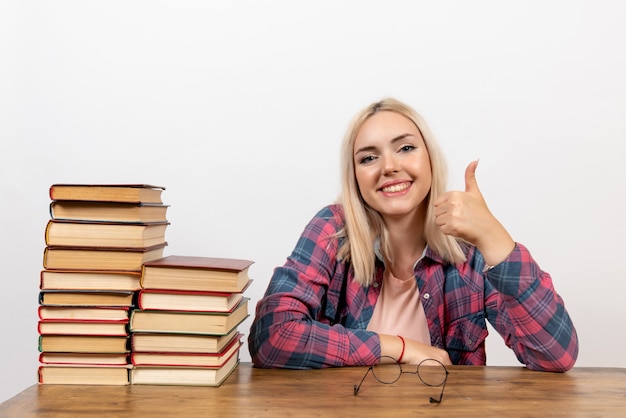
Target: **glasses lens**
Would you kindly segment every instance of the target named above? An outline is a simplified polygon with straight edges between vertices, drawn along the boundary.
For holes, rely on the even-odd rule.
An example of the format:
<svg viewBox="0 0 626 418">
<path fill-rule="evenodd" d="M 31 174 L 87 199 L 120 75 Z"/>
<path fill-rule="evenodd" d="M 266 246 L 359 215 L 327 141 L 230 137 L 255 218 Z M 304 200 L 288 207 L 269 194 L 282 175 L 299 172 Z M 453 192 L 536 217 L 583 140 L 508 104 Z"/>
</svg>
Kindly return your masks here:
<svg viewBox="0 0 626 418">
<path fill-rule="evenodd" d="M 401 374 L 401 368 L 400 364 L 394 361 L 393 363 L 381 363 L 373 366 L 372 371 L 373 375 L 379 382 L 388 384 L 396 382 L 399 378 Z"/>
<path fill-rule="evenodd" d="M 419 377 L 424 384 L 435 387 L 443 385 L 447 377 L 447 372 L 443 364 L 435 360 L 428 359 L 421 362 L 418 366 L 417 372 Z"/>
</svg>

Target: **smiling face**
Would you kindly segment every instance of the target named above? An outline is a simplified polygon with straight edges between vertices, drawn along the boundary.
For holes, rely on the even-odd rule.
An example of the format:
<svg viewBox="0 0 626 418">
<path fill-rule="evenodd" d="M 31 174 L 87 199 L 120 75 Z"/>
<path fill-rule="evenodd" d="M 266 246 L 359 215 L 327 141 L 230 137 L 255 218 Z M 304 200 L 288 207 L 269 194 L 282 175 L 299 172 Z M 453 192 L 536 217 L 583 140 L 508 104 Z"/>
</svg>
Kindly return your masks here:
<svg viewBox="0 0 626 418">
<path fill-rule="evenodd" d="M 361 127 L 355 139 L 354 148 L 354 163 L 356 180 L 362 197 L 369 206 L 381 214 L 384 219 L 401 217 L 423 213 L 424 201 L 430 191 L 432 178 L 429 156 L 420 131 L 411 120 L 398 113 L 390 111 L 379 111 L 368 118 Z"/>
</svg>

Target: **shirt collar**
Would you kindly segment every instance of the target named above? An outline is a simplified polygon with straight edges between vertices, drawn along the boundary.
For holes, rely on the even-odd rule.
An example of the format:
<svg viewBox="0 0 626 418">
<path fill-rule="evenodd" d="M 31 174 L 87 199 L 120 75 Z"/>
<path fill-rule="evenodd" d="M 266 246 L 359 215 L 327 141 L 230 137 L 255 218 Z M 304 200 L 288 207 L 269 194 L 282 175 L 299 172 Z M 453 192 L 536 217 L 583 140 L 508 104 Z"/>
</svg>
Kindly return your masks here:
<svg viewBox="0 0 626 418">
<path fill-rule="evenodd" d="M 430 248 L 427 244 L 420 258 L 417 260 L 413 266 L 414 269 L 418 262 L 424 258 L 428 258 L 439 263 L 443 263 L 443 259 L 437 254 L 432 250 Z M 377 236 L 374 243 L 374 251 L 377 258 L 384 264 L 384 259 L 380 247 L 380 240 Z"/>
</svg>

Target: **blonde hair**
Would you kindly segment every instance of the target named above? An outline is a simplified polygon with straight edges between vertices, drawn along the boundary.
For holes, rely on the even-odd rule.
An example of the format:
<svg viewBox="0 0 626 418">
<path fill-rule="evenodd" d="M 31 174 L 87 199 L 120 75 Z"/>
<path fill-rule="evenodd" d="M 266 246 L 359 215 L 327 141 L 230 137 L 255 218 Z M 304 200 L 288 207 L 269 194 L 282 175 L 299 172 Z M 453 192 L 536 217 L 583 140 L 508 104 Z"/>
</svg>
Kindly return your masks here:
<svg viewBox="0 0 626 418">
<path fill-rule="evenodd" d="M 343 206 L 345 218 L 345 226 L 337 235 L 343 239 L 340 245 L 338 255 L 341 260 L 349 260 L 354 268 L 355 280 L 365 286 L 370 285 L 374 279 L 376 255 L 373 250 L 374 243 L 378 238 L 382 256 L 386 263 L 391 261 L 387 232 L 380 215 L 366 203 L 360 193 L 355 174 L 354 155 L 354 144 L 361 127 L 368 118 L 379 111 L 389 111 L 397 113 L 411 120 L 421 133 L 429 156 L 432 174 L 431 188 L 427 198 L 424 231 L 424 239 L 430 248 L 447 262 L 454 264 L 464 262 L 466 258 L 456 239 L 441 233 L 435 224 L 434 212 L 431 202 L 445 191 L 447 179 L 447 166 L 442 152 L 424 119 L 411 107 L 393 98 L 388 98 L 365 107 L 353 118 L 344 137 L 341 154 L 341 193 L 338 201 Z"/>
</svg>

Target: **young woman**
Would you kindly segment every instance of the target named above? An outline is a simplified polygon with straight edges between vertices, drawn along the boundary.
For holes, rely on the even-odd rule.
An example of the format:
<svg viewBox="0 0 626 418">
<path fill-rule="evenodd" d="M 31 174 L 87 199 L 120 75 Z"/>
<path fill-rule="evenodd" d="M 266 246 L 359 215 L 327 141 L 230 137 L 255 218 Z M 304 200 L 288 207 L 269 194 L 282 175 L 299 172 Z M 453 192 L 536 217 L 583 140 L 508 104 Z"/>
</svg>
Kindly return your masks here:
<svg viewBox="0 0 626 418">
<path fill-rule="evenodd" d="M 524 246 L 514 240 L 489 210 L 478 187 L 475 175 L 478 161 L 470 162 L 465 173 L 465 191 L 446 192 L 446 168 L 443 156 L 425 121 L 412 108 L 394 99 L 387 99 L 368 106 L 355 116 L 345 136 L 342 152 L 342 191 L 338 203 L 325 207 L 309 222 L 285 265 L 276 269 L 263 298 L 258 302 L 248 341 L 253 363 L 256 367 L 311 368 L 375 364 L 385 355 L 404 363 L 416 364 L 430 357 L 446 364 L 484 365 L 486 361 L 485 342 L 488 320 L 524 365 L 531 369 L 563 372 L 573 367 L 578 353 L 577 335 L 561 298 L 554 289 L 550 275 L 541 269 Z"/>
</svg>

